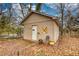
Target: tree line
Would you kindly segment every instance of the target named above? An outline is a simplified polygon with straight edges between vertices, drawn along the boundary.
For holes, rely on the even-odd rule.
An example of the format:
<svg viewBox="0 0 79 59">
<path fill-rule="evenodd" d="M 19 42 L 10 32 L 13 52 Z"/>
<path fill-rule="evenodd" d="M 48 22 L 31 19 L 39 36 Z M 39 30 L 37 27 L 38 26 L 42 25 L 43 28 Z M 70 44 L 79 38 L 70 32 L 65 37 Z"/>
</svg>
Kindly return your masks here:
<svg viewBox="0 0 79 59">
<path fill-rule="evenodd" d="M 7 32 L 8 34 L 13 33 L 20 33 L 21 31 L 20 24 L 19 26 L 20 23 L 25 17 L 28 13 L 32 11 L 33 5 L 35 5 L 35 8 L 34 6 L 35 10 L 33 11 L 40 12 L 41 12 L 41 8 L 43 4 L 41 3 L 18 3 L 18 4 L 20 8 L 20 9 L 17 10 L 20 11 L 21 15 L 16 14 L 16 10 L 17 9 L 13 8 L 14 3 L 9 5 L 11 6 L 6 10 L 8 11 L 3 12 L 2 7 L 1 9 L 2 5 L 1 3 L 0 6 L 0 34 L 5 33 Z M 53 8 L 54 6 L 58 15 L 57 16 L 58 20 L 60 23 L 60 27 L 61 35 L 63 35 L 64 31 L 69 32 L 71 35 L 72 28 L 75 32 L 78 28 L 79 27 L 75 25 L 79 25 L 78 22 L 79 24 L 79 19 L 78 21 L 79 17 L 79 4 L 77 4 L 76 3 L 76 8 L 74 7 L 73 9 L 73 5 L 75 5 L 75 4 L 65 3 L 59 3 L 55 4 L 57 3 L 53 3 L 51 4 L 47 4 L 50 6 L 51 5 Z M 75 30 L 74 28 L 75 26 Z"/>
</svg>

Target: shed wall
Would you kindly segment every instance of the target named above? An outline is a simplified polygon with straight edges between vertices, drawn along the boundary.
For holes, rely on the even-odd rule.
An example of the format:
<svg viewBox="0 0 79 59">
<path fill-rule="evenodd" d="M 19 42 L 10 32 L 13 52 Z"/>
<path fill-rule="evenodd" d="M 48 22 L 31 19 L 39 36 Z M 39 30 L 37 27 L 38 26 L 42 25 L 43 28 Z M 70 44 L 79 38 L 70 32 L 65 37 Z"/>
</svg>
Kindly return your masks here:
<svg viewBox="0 0 79 59">
<path fill-rule="evenodd" d="M 24 23 L 24 34 L 23 35 L 24 39 L 32 40 L 32 25 L 36 25 L 37 27 L 38 34 L 37 39 L 38 40 L 39 39 L 43 39 L 43 41 L 45 41 L 47 34 L 50 38 L 50 40 L 52 40 L 56 41 L 58 39 L 59 33 L 59 28 L 55 22 L 48 18 L 40 15 L 34 14 L 32 14 Z M 43 30 L 46 29 L 46 31 Z"/>
</svg>

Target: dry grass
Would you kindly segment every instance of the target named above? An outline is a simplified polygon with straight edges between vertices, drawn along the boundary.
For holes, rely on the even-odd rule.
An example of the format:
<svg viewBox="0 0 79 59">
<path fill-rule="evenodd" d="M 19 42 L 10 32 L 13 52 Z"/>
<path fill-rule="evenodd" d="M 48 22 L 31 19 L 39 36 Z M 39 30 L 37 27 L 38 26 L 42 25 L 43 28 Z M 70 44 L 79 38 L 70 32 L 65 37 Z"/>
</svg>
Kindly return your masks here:
<svg viewBox="0 0 79 59">
<path fill-rule="evenodd" d="M 28 56 L 26 55 L 30 56 L 28 55 L 37 56 L 41 56 L 39 55 L 44 56 L 53 56 L 51 55 L 56 56 L 61 56 L 59 55 L 64 56 L 62 55 L 67 56 L 75 56 L 73 55 L 78 56 L 79 56 L 79 38 L 74 38 L 67 36 L 63 36 L 62 39 L 58 40 L 58 42 L 54 45 L 52 46 L 44 44 L 38 45 L 40 44 L 34 43 L 33 43 L 29 41 L 18 39 L 12 39 L 14 40 L 8 39 L 9 40 L 4 39 L 0 40 L 0 55 L 5 55 L 8 56 L 6 55 L 13 56 L 15 55 L 16 57 L 17 55 L 24 56 Z"/>
</svg>

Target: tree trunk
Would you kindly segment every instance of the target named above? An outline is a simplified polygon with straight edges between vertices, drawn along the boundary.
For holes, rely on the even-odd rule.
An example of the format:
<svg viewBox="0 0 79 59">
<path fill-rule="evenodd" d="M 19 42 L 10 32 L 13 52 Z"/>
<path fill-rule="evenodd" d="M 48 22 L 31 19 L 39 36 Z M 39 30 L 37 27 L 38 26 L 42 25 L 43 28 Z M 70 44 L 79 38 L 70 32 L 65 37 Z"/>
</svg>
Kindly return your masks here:
<svg viewBox="0 0 79 59">
<path fill-rule="evenodd" d="M 60 6 L 61 8 L 61 23 L 62 21 L 61 28 L 61 37 L 63 34 L 63 27 L 64 23 L 63 25 L 64 15 L 64 6 L 61 2 Z"/>
<path fill-rule="evenodd" d="M 19 3 L 20 7 L 21 7 L 21 11 L 24 18 L 24 15 L 22 3 Z"/>
</svg>

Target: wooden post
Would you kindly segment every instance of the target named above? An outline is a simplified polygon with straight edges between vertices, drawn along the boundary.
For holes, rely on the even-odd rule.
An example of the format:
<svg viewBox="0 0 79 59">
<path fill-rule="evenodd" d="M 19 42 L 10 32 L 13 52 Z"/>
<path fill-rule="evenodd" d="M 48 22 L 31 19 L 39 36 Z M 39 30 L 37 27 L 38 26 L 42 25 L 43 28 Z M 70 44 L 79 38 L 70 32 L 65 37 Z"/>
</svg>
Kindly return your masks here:
<svg viewBox="0 0 79 59">
<path fill-rule="evenodd" d="M 17 52 L 17 56 L 19 56 L 19 49 Z"/>
</svg>

